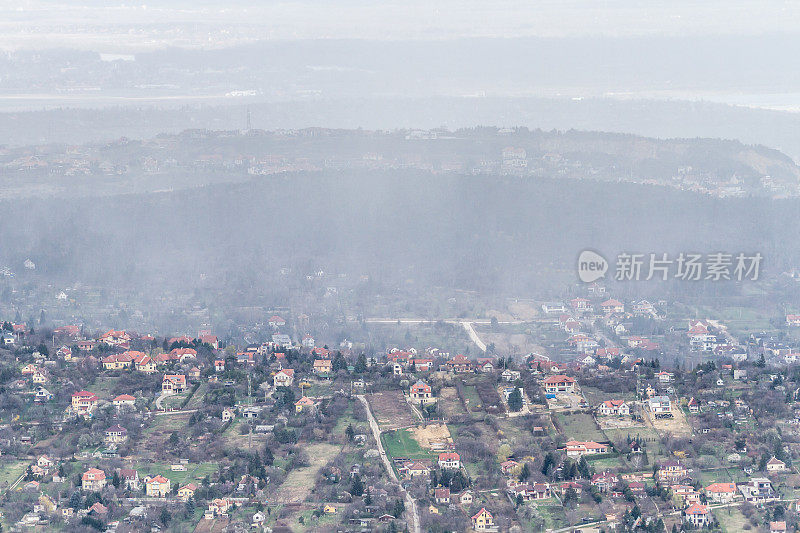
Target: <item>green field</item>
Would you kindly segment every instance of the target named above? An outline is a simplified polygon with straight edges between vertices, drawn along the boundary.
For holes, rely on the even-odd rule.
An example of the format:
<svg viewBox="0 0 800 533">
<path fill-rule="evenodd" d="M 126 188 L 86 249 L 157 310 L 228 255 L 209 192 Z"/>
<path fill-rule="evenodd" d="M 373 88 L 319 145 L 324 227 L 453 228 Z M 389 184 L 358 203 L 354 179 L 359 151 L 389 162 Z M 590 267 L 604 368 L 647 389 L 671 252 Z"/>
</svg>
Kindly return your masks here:
<svg viewBox="0 0 800 533">
<path fill-rule="evenodd" d="M 31 463 L 28 461 L 22 461 L 6 460 L 0 463 L 0 490 L 5 490 L 20 476 L 25 473 L 27 466 Z"/>
<path fill-rule="evenodd" d="M 208 384 L 204 382 L 198 388 L 187 404 L 185 408 L 188 409 L 197 409 L 203 405 L 203 400 L 205 396 L 208 391 Z"/>
<path fill-rule="evenodd" d="M 738 507 L 728 507 L 714 510 L 713 514 L 720 524 L 722 531 L 727 533 L 740 532 L 745 530 L 744 525 L 748 523 L 748 521 Z"/>
<path fill-rule="evenodd" d="M 469 385 L 465 385 L 462 388 L 463 394 L 467 405 L 468 411 L 472 412 L 476 407 L 480 407 L 481 405 L 480 397 L 475 386 Z"/>
<path fill-rule="evenodd" d="M 161 475 L 169 479 L 173 485 L 177 483 L 180 486 L 192 482 L 197 484 L 206 476 L 216 472 L 219 465 L 215 462 L 189 463 L 186 471 L 172 471 L 170 463 L 148 462 L 135 465 L 134 467 L 138 472 L 141 479 L 148 475 Z"/>
<path fill-rule="evenodd" d="M 565 437 L 569 440 L 586 441 L 606 441 L 605 435 L 597 426 L 591 415 L 583 413 L 569 414 L 557 413 L 557 418 L 559 423 L 563 428 Z"/>
<path fill-rule="evenodd" d="M 405 457 L 411 459 L 428 459 L 433 458 L 434 454 L 420 447 L 417 441 L 413 439 L 411 434 L 408 430 L 403 429 L 381 433 L 381 440 L 386 453 L 391 457 Z"/>
</svg>

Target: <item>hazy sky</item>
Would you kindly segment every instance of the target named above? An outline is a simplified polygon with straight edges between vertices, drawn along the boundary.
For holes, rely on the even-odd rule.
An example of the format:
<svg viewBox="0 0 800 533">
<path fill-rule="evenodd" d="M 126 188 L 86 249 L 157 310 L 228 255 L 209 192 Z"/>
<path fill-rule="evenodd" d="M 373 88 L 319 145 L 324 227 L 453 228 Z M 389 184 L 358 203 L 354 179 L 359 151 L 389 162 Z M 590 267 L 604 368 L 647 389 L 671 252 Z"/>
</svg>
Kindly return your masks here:
<svg viewBox="0 0 800 533">
<path fill-rule="evenodd" d="M 603 35 L 625 36 L 651 34 L 751 34 L 794 32 L 800 27 L 800 3 L 776 0 L 642 1 L 620 0 L 441 0 L 410 0 L 379 2 L 363 0 L 318 0 L 253 2 L 236 0 L 210 1 L 107 2 L 98 0 L 55 1 L 41 0 L 1 0 L 0 5 L 0 47 L 7 49 L 67 46 L 119 52 L 158 48 L 163 46 L 220 47 L 261 39 L 349 38 L 380 39 L 444 39 L 471 36 L 497 37 Z"/>
</svg>

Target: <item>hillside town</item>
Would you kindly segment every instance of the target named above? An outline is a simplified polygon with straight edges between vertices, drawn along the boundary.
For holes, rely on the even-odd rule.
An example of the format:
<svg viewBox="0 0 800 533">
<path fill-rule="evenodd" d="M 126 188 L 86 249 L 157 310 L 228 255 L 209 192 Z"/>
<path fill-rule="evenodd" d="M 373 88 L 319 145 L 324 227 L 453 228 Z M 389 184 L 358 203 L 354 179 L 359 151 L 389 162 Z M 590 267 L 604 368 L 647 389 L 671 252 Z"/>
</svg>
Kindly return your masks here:
<svg viewBox="0 0 800 533">
<path fill-rule="evenodd" d="M 91 331 L 79 323 L 52 327 L 9 321 L 2 322 L 0 420 L 2 527 L 12 530 L 92 529 L 114 531 L 247 531 L 681 531 L 694 529 L 788 531 L 800 526 L 800 475 L 793 463 L 800 453 L 800 314 L 786 314 L 780 335 L 734 329 L 720 319 L 679 317 L 668 302 L 617 299 L 598 283 L 584 286 L 583 296 L 528 305 L 529 317 L 515 320 L 473 319 L 461 333 L 480 347 L 477 357 L 440 347 L 400 344 L 378 353 L 349 342 L 334 344 L 301 329 L 309 317 L 273 314 L 262 319 L 271 333 L 263 341 L 241 344 L 210 329 L 167 337 L 126 330 Z M 537 350 L 515 354 L 482 342 L 508 327 L 540 331 Z"/>
</svg>

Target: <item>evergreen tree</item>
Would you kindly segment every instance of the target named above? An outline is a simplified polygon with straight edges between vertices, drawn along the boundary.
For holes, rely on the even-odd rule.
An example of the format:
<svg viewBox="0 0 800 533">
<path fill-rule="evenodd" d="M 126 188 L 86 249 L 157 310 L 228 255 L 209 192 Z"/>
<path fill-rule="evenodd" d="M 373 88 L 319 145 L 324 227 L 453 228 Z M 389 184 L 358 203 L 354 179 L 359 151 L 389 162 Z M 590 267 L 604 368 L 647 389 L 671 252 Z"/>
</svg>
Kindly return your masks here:
<svg viewBox="0 0 800 533">
<path fill-rule="evenodd" d="M 355 475 L 352 481 L 350 491 L 351 495 L 358 497 L 362 496 L 364 489 L 363 484 L 359 475 Z"/>
<path fill-rule="evenodd" d="M 513 412 L 517 412 L 521 410 L 523 406 L 523 399 L 519 388 L 515 388 L 508 398 L 508 403 L 509 409 Z"/>
</svg>

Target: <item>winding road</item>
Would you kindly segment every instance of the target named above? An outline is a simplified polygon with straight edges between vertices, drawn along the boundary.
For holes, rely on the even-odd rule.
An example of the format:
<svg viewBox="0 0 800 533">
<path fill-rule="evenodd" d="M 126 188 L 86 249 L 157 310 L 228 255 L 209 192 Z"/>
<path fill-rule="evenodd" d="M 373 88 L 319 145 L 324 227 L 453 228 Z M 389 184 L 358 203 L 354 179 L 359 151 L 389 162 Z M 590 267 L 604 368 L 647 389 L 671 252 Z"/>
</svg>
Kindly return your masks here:
<svg viewBox="0 0 800 533">
<path fill-rule="evenodd" d="M 409 493 L 402 486 L 384 449 L 380 438 L 381 432 L 379 425 L 373 415 L 368 402 L 364 395 L 355 396 L 361 401 L 365 408 L 369 424 L 377 444 L 378 451 L 390 478 L 400 489 L 404 495 L 406 508 L 411 516 L 411 533 L 421 533 L 420 520 L 416 503 Z"/>
</svg>

